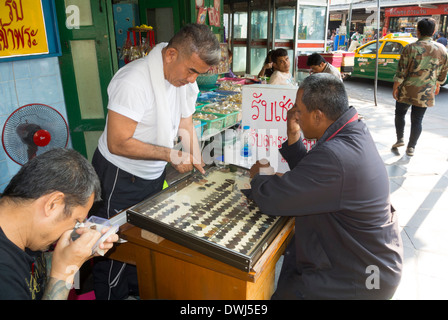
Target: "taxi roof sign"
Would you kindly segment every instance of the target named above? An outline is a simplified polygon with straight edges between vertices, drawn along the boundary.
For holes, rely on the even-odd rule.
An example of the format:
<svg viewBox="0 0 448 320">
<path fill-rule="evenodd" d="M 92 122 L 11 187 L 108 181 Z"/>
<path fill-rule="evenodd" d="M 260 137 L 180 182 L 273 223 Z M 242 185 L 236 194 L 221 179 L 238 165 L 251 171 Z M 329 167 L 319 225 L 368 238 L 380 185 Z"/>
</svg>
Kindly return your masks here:
<svg viewBox="0 0 448 320">
<path fill-rule="evenodd" d="M 412 34 L 410 33 L 392 33 L 383 37 L 383 39 L 387 39 L 400 38 L 413 38 Z"/>
</svg>

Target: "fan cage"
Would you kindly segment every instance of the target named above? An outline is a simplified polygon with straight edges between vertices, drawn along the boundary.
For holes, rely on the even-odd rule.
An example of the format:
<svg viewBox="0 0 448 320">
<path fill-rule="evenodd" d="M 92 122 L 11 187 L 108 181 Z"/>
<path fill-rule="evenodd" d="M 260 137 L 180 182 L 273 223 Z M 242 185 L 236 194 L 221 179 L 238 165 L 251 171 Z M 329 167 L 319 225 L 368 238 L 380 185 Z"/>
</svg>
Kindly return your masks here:
<svg viewBox="0 0 448 320">
<path fill-rule="evenodd" d="M 6 154 L 17 164 L 22 165 L 28 162 L 28 147 L 20 138 L 15 129 L 21 124 L 32 123 L 39 125 L 42 129 L 47 130 L 51 135 L 51 141 L 46 147 L 38 147 L 37 155 L 41 154 L 51 149 L 60 147 L 67 148 L 69 137 L 69 130 L 67 122 L 59 111 L 50 106 L 42 104 L 28 104 L 19 108 L 12 113 L 5 122 L 2 133 L 2 144 Z"/>
</svg>

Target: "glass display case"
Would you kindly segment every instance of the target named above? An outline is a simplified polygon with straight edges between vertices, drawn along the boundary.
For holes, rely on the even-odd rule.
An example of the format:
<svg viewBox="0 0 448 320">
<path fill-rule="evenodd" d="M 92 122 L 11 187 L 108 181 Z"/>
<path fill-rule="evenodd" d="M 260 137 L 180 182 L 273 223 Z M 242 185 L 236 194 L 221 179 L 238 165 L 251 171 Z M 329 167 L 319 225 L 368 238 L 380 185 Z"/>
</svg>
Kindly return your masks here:
<svg viewBox="0 0 448 320">
<path fill-rule="evenodd" d="M 206 255 L 248 272 L 267 248 L 272 240 L 287 221 L 288 217 L 280 217 L 263 214 L 255 203 L 244 195 L 242 190 L 250 188 L 249 170 L 236 166 L 228 165 L 226 166 L 212 166 L 207 169 L 205 175 L 196 172 L 184 178 L 168 188 L 127 210 L 127 220 L 132 224 Z"/>
</svg>

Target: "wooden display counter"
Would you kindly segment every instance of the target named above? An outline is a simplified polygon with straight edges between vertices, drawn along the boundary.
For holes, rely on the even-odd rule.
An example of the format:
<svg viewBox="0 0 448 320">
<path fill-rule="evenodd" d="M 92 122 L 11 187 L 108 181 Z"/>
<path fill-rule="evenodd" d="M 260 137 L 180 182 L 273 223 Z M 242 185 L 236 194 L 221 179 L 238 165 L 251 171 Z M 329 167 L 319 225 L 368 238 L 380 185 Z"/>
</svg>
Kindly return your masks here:
<svg viewBox="0 0 448 320">
<path fill-rule="evenodd" d="M 127 224 L 120 229 L 120 236 L 129 242 L 115 245 L 106 256 L 111 259 L 136 265 L 141 299 L 199 300 L 258 300 L 269 299 L 274 291 L 275 265 L 283 253 L 294 232 L 294 219 L 290 218 L 250 271 L 246 272 L 173 242 L 159 237 L 140 228 Z"/>
</svg>

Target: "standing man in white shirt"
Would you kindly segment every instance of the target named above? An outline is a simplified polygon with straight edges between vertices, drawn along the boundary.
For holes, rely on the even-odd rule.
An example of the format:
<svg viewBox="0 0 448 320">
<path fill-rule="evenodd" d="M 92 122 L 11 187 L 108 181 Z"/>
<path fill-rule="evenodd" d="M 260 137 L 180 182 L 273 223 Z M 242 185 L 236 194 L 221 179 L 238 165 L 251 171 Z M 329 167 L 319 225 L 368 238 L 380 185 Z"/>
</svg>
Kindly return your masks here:
<svg viewBox="0 0 448 320">
<path fill-rule="evenodd" d="M 99 207 L 92 210 L 92 215 L 108 218 L 162 190 L 166 172 L 165 167 L 168 162 L 181 174 L 196 169 L 204 173 L 201 153 L 192 119 L 199 90 L 196 81 L 197 76 L 208 71 L 211 66 L 218 64 L 220 57 L 220 46 L 216 37 L 206 25 L 191 24 L 184 27 L 167 43 L 160 43 L 145 57 L 132 62 L 119 70 L 112 80 L 108 88 L 109 101 L 107 122 L 92 161 L 102 184 L 102 200 Z M 103 261 L 96 261 L 93 270 L 95 295 L 97 299 L 124 299 L 131 295 L 138 295 L 138 286 L 135 267 L 105 258 Z M 175 140 L 178 135 L 182 142 L 182 151 L 173 149 Z"/>
</svg>

